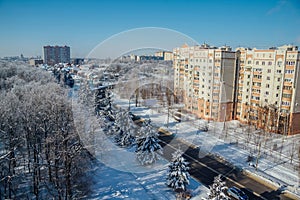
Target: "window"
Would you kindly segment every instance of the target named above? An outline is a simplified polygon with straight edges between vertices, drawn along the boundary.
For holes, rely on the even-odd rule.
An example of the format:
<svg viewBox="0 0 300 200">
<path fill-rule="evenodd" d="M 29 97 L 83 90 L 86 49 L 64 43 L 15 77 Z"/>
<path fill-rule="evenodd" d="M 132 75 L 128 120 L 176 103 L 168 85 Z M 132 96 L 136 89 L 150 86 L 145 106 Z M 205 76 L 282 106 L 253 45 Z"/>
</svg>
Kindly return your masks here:
<svg viewBox="0 0 300 200">
<path fill-rule="evenodd" d="M 247 64 L 251 64 L 251 60 L 248 60 Z"/>
<path fill-rule="evenodd" d="M 282 61 L 277 61 L 277 65 L 280 66 L 282 65 Z"/>
<path fill-rule="evenodd" d="M 292 82 L 292 79 L 290 78 L 285 78 L 284 81 L 287 82 Z"/>
<path fill-rule="evenodd" d="M 290 86 L 283 86 L 283 90 L 291 90 L 293 88 Z"/>
<path fill-rule="evenodd" d="M 276 97 L 279 97 L 279 94 L 277 92 Z"/>
<path fill-rule="evenodd" d="M 267 73 L 271 73 L 271 69 L 269 69 L 268 68 Z"/>
<path fill-rule="evenodd" d="M 256 100 L 260 100 L 260 97 L 255 96 L 251 96 L 251 99 Z"/>
<path fill-rule="evenodd" d="M 269 95 L 269 92 L 267 91 L 264 93 L 267 95 Z"/>
<path fill-rule="evenodd" d="M 285 70 L 285 73 L 288 74 L 293 74 L 294 72 L 294 70 Z"/>
<path fill-rule="evenodd" d="M 277 90 L 281 89 L 280 88 L 280 86 L 277 86 Z"/>
<path fill-rule="evenodd" d="M 295 61 L 286 61 L 286 65 L 295 65 Z"/>
<path fill-rule="evenodd" d="M 290 102 L 284 101 L 282 101 L 282 105 L 289 106 L 290 104 Z"/>
<path fill-rule="evenodd" d="M 271 77 L 267 76 L 267 80 L 270 80 L 270 78 Z"/>
<path fill-rule="evenodd" d="M 265 65 L 265 61 L 262 61 L 262 65 Z"/>
<path fill-rule="evenodd" d="M 280 73 L 281 73 L 281 70 L 278 70 L 275 72 Z"/>
<path fill-rule="evenodd" d="M 256 61 L 256 65 L 259 65 L 259 61 Z"/>
<path fill-rule="evenodd" d="M 291 98 L 291 94 L 283 94 L 282 96 L 285 98 Z"/>
<path fill-rule="evenodd" d="M 277 78 L 277 80 L 279 83 L 281 79 L 279 78 Z"/>
<path fill-rule="evenodd" d="M 266 88 L 269 88 L 271 86 L 268 84 L 266 84 Z"/>
<path fill-rule="evenodd" d="M 270 60 L 268 63 L 269 66 L 273 64 L 272 63 Z"/>
</svg>

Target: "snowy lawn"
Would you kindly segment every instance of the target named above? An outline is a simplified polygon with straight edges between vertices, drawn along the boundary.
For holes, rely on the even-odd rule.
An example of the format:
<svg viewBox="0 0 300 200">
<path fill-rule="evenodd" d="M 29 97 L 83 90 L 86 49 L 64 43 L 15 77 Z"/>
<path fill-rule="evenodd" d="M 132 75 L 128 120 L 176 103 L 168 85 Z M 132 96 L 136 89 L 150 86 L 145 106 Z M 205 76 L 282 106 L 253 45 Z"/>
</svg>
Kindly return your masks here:
<svg viewBox="0 0 300 200">
<path fill-rule="evenodd" d="M 211 153 L 221 157 L 236 166 L 249 171 L 265 178 L 280 186 L 287 185 L 291 191 L 300 194 L 298 171 L 292 166 L 296 164 L 289 164 L 289 156 L 291 156 L 291 150 L 288 148 L 295 143 L 299 142 L 300 136 L 291 136 L 282 138 L 282 137 L 275 134 L 269 134 L 267 138 L 258 138 L 261 140 L 265 139 L 266 143 L 262 143 L 261 154 L 258 163 L 258 169 L 256 170 L 254 166 L 257 154 L 257 146 L 255 143 L 256 136 L 249 139 L 245 131 L 246 127 L 241 125 L 236 121 L 226 122 L 225 126 L 223 122 L 212 122 L 208 124 L 209 128 L 209 132 L 203 132 L 199 131 L 199 126 L 204 123 L 204 120 L 196 120 L 178 123 L 170 115 L 169 119 L 169 123 L 167 123 L 167 110 L 163 108 L 158 109 L 156 108 L 151 109 L 146 107 L 137 107 L 132 103 L 130 106 L 130 110 L 135 114 L 148 119 L 150 118 L 153 124 L 159 127 L 168 125 L 168 129 L 174 133 L 176 133 L 176 137 L 194 144 L 200 147 L 200 151 L 204 152 L 201 156 L 205 155 L 207 153 Z M 128 109 L 128 100 L 116 98 L 115 103 L 119 106 L 125 109 Z M 278 151 L 273 151 L 272 149 L 275 143 L 283 146 L 281 155 Z M 248 155 L 253 155 L 254 159 L 252 162 L 252 167 L 247 161 Z M 257 130 L 251 129 L 251 135 L 254 132 Z M 296 152 L 293 158 L 297 158 Z M 227 133 L 222 129 L 226 128 Z"/>
<path fill-rule="evenodd" d="M 166 181 L 169 162 L 162 158 L 159 159 L 155 164 L 148 166 L 143 166 L 137 161 L 136 157 L 135 148 L 130 148 L 128 149 L 119 147 L 113 142 L 111 138 L 104 136 L 102 131 L 98 130 L 96 133 L 96 144 L 98 144 L 95 150 L 95 155 L 100 164 L 92 170 L 92 174 L 91 195 L 87 197 L 90 199 L 175 199 L 175 192 L 166 185 Z M 187 190 L 191 192 L 193 196 L 198 198 L 206 196 L 208 189 L 193 179 L 191 177 Z"/>
</svg>

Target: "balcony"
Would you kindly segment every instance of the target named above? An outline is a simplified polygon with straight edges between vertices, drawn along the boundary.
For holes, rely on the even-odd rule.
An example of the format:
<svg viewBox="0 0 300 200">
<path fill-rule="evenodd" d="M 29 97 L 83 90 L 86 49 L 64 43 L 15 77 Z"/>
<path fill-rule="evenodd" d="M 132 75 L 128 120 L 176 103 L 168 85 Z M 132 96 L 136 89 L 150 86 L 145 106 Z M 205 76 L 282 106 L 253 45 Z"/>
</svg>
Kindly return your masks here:
<svg viewBox="0 0 300 200">
<path fill-rule="evenodd" d="M 262 79 L 254 78 L 253 77 L 253 82 L 262 82 Z"/>
<path fill-rule="evenodd" d="M 295 68 L 295 66 L 293 65 L 286 65 L 286 68 L 284 69 L 289 70 L 294 70 Z"/>
<path fill-rule="evenodd" d="M 285 74 L 285 78 L 294 78 L 294 74 Z"/>
<path fill-rule="evenodd" d="M 284 82 L 284 84 L 282 85 L 287 86 L 292 86 L 292 82 Z"/>
<path fill-rule="evenodd" d="M 262 72 L 260 71 L 255 71 L 254 70 L 253 75 L 262 75 Z"/>
<path fill-rule="evenodd" d="M 283 90 L 283 93 L 288 94 L 292 94 L 292 90 Z"/>
</svg>

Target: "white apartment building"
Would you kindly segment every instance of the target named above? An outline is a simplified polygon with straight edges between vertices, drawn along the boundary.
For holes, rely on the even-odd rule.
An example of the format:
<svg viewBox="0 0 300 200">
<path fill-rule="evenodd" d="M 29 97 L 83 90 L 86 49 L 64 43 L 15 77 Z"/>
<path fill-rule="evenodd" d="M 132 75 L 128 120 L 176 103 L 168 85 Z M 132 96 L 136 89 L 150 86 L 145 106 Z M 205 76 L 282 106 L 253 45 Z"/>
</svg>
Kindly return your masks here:
<svg viewBox="0 0 300 200">
<path fill-rule="evenodd" d="M 192 46 L 184 45 L 179 48 L 175 48 L 173 51 L 174 83 L 174 91 L 176 95 L 185 105 L 185 110 L 196 115 L 200 118 L 219 121 L 230 120 L 233 118 L 234 89 L 237 74 L 236 67 L 236 59 L 235 52 L 231 51 L 230 47 L 226 46 L 218 48 L 205 44 L 200 46 Z"/>
<path fill-rule="evenodd" d="M 285 134 L 293 134 L 300 133 L 300 78 L 299 73 L 300 61 L 299 63 L 300 53 L 296 46 L 287 45 L 276 48 L 272 48 L 264 50 L 241 48 L 236 49 L 239 62 L 239 75 L 237 91 L 236 119 L 240 120 L 242 122 L 251 124 L 269 131 L 277 132 Z"/>
</svg>

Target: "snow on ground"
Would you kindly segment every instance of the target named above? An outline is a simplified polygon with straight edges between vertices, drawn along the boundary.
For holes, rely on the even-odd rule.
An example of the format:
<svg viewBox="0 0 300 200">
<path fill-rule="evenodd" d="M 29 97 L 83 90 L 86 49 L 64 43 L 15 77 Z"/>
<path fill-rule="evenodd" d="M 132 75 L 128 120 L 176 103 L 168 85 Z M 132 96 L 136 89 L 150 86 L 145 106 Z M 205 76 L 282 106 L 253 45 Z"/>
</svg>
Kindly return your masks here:
<svg viewBox="0 0 300 200">
<path fill-rule="evenodd" d="M 259 132 L 252 127 L 249 132 L 252 134 L 246 134 L 247 127 L 239 124 L 237 121 L 225 122 L 225 126 L 223 122 L 211 122 L 208 124 L 209 128 L 209 132 L 201 132 L 198 127 L 205 122 L 202 120 L 195 120 L 178 123 L 170 116 L 168 124 L 167 121 L 167 111 L 163 108 L 157 108 L 137 107 L 132 103 L 130 106 L 130 110 L 135 114 L 148 119 L 151 118 L 151 120 L 155 125 L 159 127 L 168 125 L 168 129 L 177 135 L 176 137 L 194 144 L 200 147 L 200 151 L 205 152 L 198 156 L 203 156 L 207 153 L 211 153 L 221 157 L 238 167 L 263 177 L 281 186 L 284 185 L 290 186 L 289 189 L 296 193 L 300 193 L 298 172 L 295 168 L 297 167 L 297 159 L 298 155 L 295 152 L 293 164 L 290 164 L 289 158 L 291 154 L 290 146 L 295 144 L 298 145 L 300 140 L 300 136 L 284 136 L 284 138 L 275 134 L 270 134 L 266 136 L 257 136 L 252 133 Z M 128 100 L 124 99 L 115 98 L 115 103 L 119 106 L 125 109 L 128 109 Z M 258 140 L 262 140 L 261 154 L 258 161 L 258 166 L 257 170 L 255 169 L 256 159 L 258 154 L 257 143 L 254 142 Z M 273 150 L 275 143 L 282 148 L 282 153 Z M 250 165 L 247 161 L 247 156 L 252 155 L 254 159 Z"/>
<path fill-rule="evenodd" d="M 166 185 L 166 181 L 168 166 L 169 162 L 162 158 L 159 159 L 154 165 L 148 166 L 141 166 L 136 159 L 135 156 L 134 148 L 126 149 L 115 145 L 111 138 L 104 136 L 102 130 L 97 130 L 95 134 L 96 142 L 95 156 L 100 163 L 93 171 L 93 175 L 91 187 L 91 195 L 87 197 L 90 199 L 169 199 L 176 199 L 173 190 Z M 206 196 L 208 189 L 204 186 L 191 178 L 188 188 L 191 192 L 193 196 L 202 197 Z"/>
</svg>

